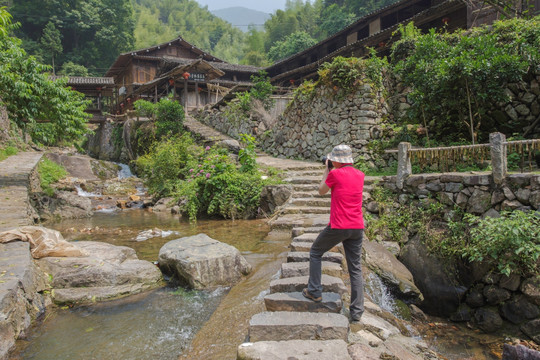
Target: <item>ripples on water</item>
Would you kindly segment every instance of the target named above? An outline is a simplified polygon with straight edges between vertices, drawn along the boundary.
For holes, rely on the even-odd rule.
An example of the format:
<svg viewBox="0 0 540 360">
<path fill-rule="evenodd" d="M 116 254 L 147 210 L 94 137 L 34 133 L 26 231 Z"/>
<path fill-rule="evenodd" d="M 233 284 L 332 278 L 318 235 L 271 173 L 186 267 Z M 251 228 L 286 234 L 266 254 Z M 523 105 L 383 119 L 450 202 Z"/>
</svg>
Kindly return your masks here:
<svg viewBox="0 0 540 360">
<path fill-rule="evenodd" d="M 147 293 L 87 306 L 59 309 L 29 331 L 28 340 L 17 342 L 17 349 L 11 359 L 59 360 L 84 359 L 124 359 L 135 360 L 158 359 L 176 359 L 188 349 L 195 335 L 210 318 L 228 291 L 225 287 L 214 291 L 192 291 L 181 288 L 164 287 Z M 160 248 L 167 242 L 181 237 L 204 233 L 215 239 L 232 245 L 239 249 L 249 262 L 256 264 L 262 260 L 261 255 L 267 250 L 264 239 L 268 233 L 268 227 L 261 221 L 229 221 L 203 220 L 194 225 L 169 214 L 157 214 L 141 210 L 129 210 L 110 214 L 100 213 L 88 219 L 66 220 L 44 226 L 58 230 L 70 241 L 90 240 L 107 242 L 116 245 L 124 245 L 135 249 L 139 258 L 151 261 L 157 260 Z M 137 241 L 137 236 L 141 233 L 155 228 L 165 230 L 169 237 L 152 237 L 145 241 Z"/>
</svg>

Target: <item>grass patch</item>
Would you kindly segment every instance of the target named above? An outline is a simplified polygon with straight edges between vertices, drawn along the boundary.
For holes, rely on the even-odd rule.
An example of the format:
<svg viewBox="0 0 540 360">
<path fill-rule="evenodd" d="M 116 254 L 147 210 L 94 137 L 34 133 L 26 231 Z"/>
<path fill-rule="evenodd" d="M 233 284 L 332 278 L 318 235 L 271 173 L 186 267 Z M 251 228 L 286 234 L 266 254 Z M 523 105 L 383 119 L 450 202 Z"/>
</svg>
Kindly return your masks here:
<svg viewBox="0 0 540 360">
<path fill-rule="evenodd" d="M 12 146 L 8 146 L 4 148 L 1 148 L 0 151 L 0 161 L 4 160 L 10 156 L 14 155 L 18 153 L 18 149 L 16 147 Z"/>
<path fill-rule="evenodd" d="M 65 178 L 68 174 L 64 167 L 47 158 L 43 158 L 40 162 L 38 166 L 38 172 L 40 177 L 40 181 L 42 189 L 48 196 L 52 196 L 54 194 L 54 190 L 50 185 L 55 183 L 61 179 Z"/>
</svg>

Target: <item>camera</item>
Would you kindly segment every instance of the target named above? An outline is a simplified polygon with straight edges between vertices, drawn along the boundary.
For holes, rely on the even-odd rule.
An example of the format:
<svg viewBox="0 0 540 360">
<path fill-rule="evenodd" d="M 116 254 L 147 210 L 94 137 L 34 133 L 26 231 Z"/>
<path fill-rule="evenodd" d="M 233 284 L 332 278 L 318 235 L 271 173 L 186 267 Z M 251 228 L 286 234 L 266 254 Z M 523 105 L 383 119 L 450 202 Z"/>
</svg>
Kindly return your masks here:
<svg viewBox="0 0 540 360">
<path fill-rule="evenodd" d="M 327 157 L 325 156 L 323 156 L 321 160 L 322 160 L 322 164 L 326 166 Z M 331 169 L 333 168 L 333 165 L 331 161 L 329 159 L 328 162 L 328 168 Z"/>
</svg>

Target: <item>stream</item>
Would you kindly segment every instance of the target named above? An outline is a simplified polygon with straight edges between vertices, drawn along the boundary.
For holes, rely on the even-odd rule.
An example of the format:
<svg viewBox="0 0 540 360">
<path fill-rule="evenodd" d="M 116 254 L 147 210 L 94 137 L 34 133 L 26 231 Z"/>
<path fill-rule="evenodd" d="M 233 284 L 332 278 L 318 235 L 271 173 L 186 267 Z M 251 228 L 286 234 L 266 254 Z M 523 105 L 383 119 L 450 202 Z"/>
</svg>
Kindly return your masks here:
<svg viewBox="0 0 540 360">
<path fill-rule="evenodd" d="M 140 259 L 156 262 L 161 246 L 174 239 L 204 233 L 215 239 L 236 247 L 253 267 L 252 273 L 231 288 L 221 288 L 211 291 L 188 290 L 181 287 L 165 286 L 155 290 L 121 299 L 84 306 L 55 308 L 30 328 L 25 339 L 17 341 L 16 349 L 11 355 L 10 360 L 27 359 L 45 360 L 92 359 L 175 359 L 212 360 L 235 359 L 237 346 L 245 341 L 251 316 L 265 310 L 263 299 L 268 292 L 270 280 L 278 277 L 281 264 L 285 262 L 290 240 L 290 232 L 271 232 L 264 220 L 200 220 L 195 224 L 167 213 L 155 213 L 141 209 L 133 209 L 120 211 L 109 208 L 85 219 L 65 220 L 43 225 L 60 231 L 68 241 L 100 241 L 133 248 Z M 430 317 L 427 322 L 414 324 L 413 332 L 420 334 L 429 347 L 451 360 L 500 360 L 503 337 L 482 334 L 463 325 Z M 386 290 L 380 279 L 367 279 L 366 295 L 385 310 L 396 313 L 396 303 Z M 131 177 L 129 168 L 123 167 L 119 178 Z M 91 197 L 98 196 L 78 189 L 80 195 Z"/>
</svg>

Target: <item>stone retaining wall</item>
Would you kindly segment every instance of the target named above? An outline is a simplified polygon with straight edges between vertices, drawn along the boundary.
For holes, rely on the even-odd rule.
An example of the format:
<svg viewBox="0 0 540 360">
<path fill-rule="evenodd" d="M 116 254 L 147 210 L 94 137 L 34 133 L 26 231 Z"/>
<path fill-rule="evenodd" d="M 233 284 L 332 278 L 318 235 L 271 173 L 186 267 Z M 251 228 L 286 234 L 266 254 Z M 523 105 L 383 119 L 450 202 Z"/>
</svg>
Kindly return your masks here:
<svg viewBox="0 0 540 360">
<path fill-rule="evenodd" d="M 506 176 L 501 184 L 496 184 L 491 174 L 444 173 L 411 175 L 405 181 L 401 191 L 396 184 L 396 177 L 383 177 L 379 185 L 391 190 L 395 195 L 395 201 L 401 204 L 436 199 L 445 206 L 445 218 L 451 218 L 455 205 L 468 213 L 484 217 L 488 216 L 497 217 L 501 211 L 528 210 L 540 212 L 540 174 L 514 174 Z M 515 274 L 509 277 L 487 273 L 480 265 L 477 269 L 473 267 L 466 276 L 469 282 L 459 285 L 467 287 L 459 294 L 458 306 L 449 318 L 456 321 L 473 321 L 487 333 L 500 329 L 506 322 L 519 325 L 521 330 L 536 342 L 540 342 L 540 278 L 521 278 Z M 368 195 L 365 201 L 365 209 L 377 215 L 379 206 Z"/>
</svg>

